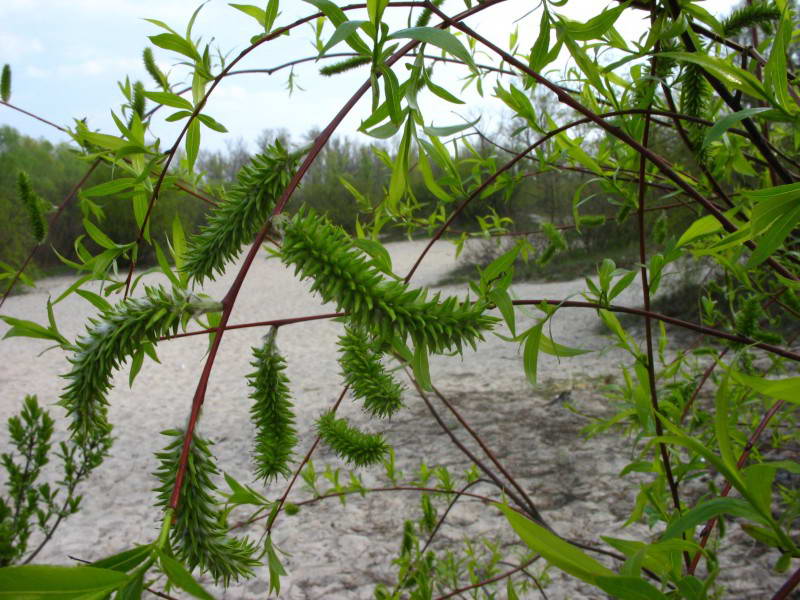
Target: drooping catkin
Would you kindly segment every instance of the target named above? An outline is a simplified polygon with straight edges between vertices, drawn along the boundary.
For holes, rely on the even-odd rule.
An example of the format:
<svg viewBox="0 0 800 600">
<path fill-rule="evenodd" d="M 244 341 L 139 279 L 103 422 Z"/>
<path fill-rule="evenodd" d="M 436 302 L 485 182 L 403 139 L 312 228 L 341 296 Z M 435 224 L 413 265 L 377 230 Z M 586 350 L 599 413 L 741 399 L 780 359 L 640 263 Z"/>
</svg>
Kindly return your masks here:
<svg viewBox="0 0 800 600">
<path fill-rule="evenodd" d="M 772 22 L 781 19 L 781 12 L 779 8 L 772 3 L 757 0 L 753 2 L 745 4 L 738 8 L 732 11 L 728 17 L 722 21 L 723 35 L 728 38 L 738 35 L 742 30 L 754 27 L 760 27 L 769 33 L 772 29 L 771 26 Z"/>
<path fill-rule="evenodd" d="M 9 64 L 4 64 L 0 78 L 0 98 L 4 102 L 8 102 L 11 97 L 11 69 Z"/>
<path fill-rule="evenodd" d="M 144 119 L 146 108 L 146 99 L 144 95 L 144 86 L 141 81 L 136 81 L 133 87 L 133 94 L 131 106 L 134 113 L 138 115 L 140 119 Z"/>
<path fill-rule="evenodd" d="M 433 13 L 429 8 L 424 8 L 421 12 L 415 24 L 416 27 L 423 27 L 428 26 Z M 443 2 L 443 0 L 433 0 L 432 4 L 438 8 Z"/>
<path fill-rule="evenodd" d="M 367 434 L 350 425 L 346 419 L 338 418 L 330 411 L 322 415 L 317 422 L 318 433 L 323 441 L 341 458 L 353 466 L 360 467 L 372 465 L 382 461 L 389 448 L 381 434 Z"/>
<path fill-rule="evenodd" d="M 212 279 L 223 272 L 225 265 L 239 255 L 242 245 L 251 241 L 268 220 L 275 204 L 287 185 L 295 169 L 298 156 L 290 153 L 277 141 L 240 170 L 237 176 L 237 183 L 225 199 L 211 211 L 206 224 L 197 235 L 189 239 L 183 269 L 195 282 L 202 283 L 205 278 Z"/>
<path fill-rule="evenodd" d="M 78 338 L 68 359 L 73 368 L 63 376 L 68 382 L 62 393 L 59 405 L 63 406 L 72 420 L 69 426 L 73 439 L 81 443 L 96 436 L 97 432 L 110 429 L 107 419 L 107 403 L 106 395 L 111 386 L 112 375 L 125 359 L 132 356 L 144 342 L 156 342 L 160 336 L 173 333 L 193 315 L 222 309 L 221 304 L 185 291 L 176 289 L 171 294 L 161 287 L 146 287 L 144 298 L 129 298 L 103 312 L 99 317 L 91 319 L 86 334 Z"/>
<path fill-rule="evenodd" d="M 286 477 L 292 473 L 289 466 L 297 440 L 294 410 L 290 397 L 288 379 L 285 374 L 286 363 L 277 350 L 275 340 L 278 328 L 273 328 L 260 348 L 253 348 L 254 360 L 251 364 L 256 370 L 248 376 L 253 404 L 250 410 L 251 418 L 256 428 L 256 434 L 253 455 L 257 477 L 267 483 L 279 476 Z"/>
<path fill-rule="evenodd" d="M 368 56 L 355 56 L 329 65 L 323 66 L 319 71 L 322 76 L 331 76 L 345 72 L 372 62 L 372 58 Z"/>
<path fill-rule="evenodd" d="M 680 109 L 682 113 L 692 117 L 700 118 L 704 117 L 711 92 L 710 86 L 707 82 L 702 68 L 696 64 L 686 63 L 681 80 Z M 684 126 L 693 151 L 702 163 L 707 159 L 707 152 L 702 145 L 705 133 L 705 129 L 700 123 L 688 122 Z"/>
<path fill-rule="evenodd" d="M 169 91 L 169 84 L 166 76 L 158 67 L 155 61 L 152 49 L 148 45 L 143 52 L 143 61 L 145 68 L 157 85 L 158 85 L 165 91 Z"/>
<path fill-rule="evenodd" d="M 345 382 L 351 389 L 355 397 L 363 402 L 364 410 L 371 415 L 380 418 L 391 417 L 402 405 L 402 387 L 386 370 L 380 359 L 380 353 L 362 330 L 347 327 L 339 340 L 339 362 Z"/>
<path fill-rule="evenodd" d="M 210 574 L 214 581 L 227 587 L 232 579 L 253 577 L 253 568 L 261 563 L 254 558 L 258 549 L 248 538 L 228 537 L 223 508 L 213 495 L 216 489 L 212 479 L 219 474 L 209 447 L 212 443 L 195 434 L 192 439 L 188 464 L 181 490 L 180 502 L 170 529 L 170 543 L 175 556 L 191 569 L 198 568 L 201 572 Z M 162 452 L 156 454 L 159 464 L 158 470 L 154 474 L 160 484 L 155 490 L 158 494 L 157 506 L 167 508 L 176 480 L 185 431 L 174 429 L 161 432 L 171 440 Z"/>
<path fill-rule="evenodd" d="M 352 324 L 365 330 L 379 340 L 389 340 L 395 336 L 402 340 L 410 337 L 416 345 L 424 345 L 431 353 L 461 352 L 464 345 L 475 346 L 476 341 L 483 339 L 482 332 L 490 329 L 498 320 L 483 313 L 487 306 L 481 302 L 472 303 L 452 297 L 441 300 L 439 293 L 428 299 L 426 289 L 411 288 L 405 283 L 385 277 L 353 243 L 348 234 L 325 219 L 313 213 L 299 213 L 284 224 L 281 256 L 284 263 L 295 267 L 295 273 L 302 279 L 313 279 L 311 290 L 318 293 L 324 302 L 334 302 L 338 310 L 346 311 Z"/>
<path fill-rule="evenodd" d="M 43 242 L 47 235 L 47 222 L 44 216 L 44 209 L 45 201 L 37 194 L 33 190 L 28 174 L 20 170 L 17 181 L 18 195 L 28 214 L 31 231 L 37 243 Z"/>
</svg>

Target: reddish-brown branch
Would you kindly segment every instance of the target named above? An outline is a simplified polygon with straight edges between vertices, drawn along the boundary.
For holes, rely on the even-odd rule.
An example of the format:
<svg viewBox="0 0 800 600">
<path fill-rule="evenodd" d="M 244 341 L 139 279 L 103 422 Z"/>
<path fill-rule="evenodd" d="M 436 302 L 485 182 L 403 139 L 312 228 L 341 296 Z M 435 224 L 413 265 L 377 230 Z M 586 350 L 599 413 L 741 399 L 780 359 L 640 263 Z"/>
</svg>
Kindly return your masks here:
<svg viewBox="0 0 800 600">
<path fill-rule="evenodd" d="M 4 105 L 14 110 L 24 114 L 61 131 L 64 133 L 69 134 L 69 130 L 42 117 L 28 111 L 16 106 L 8 102 L 0 101 L 0 104 Z"/>
<path fill-rule="evenodd" d="M 772 600 L 785 600 L 800 583 L 800 569 L 799 567 L 781 587 L 772 598 Z"/>
<path fill-rule="evenodd" d="M 782 399 L 774 404 L 764 416 L 756 429 L 750 437 L 741 454 L 737 462 L 737 468 L 741 469 L 746 461 L 750 453 L 756 444 L 771 420 L 781 409 L 785 403 Z M 716 523 L 718 519 L 716 517 L 709 520 L 701 533 L 699 544 L 701 548 L 705 547 Z M 688 570 L 688 574 L 694 574 L 701 557 L 701 553 L 699 550 L 694 556 Z M 727 480 L 719 497 L 724 497 L 728 495 L 732 488 L 732 483 Z"/>
<path fill-rule="evenodd" d="M 533 299 L 529 300 L 513 300 L 514 305 L 535 305 L 543 303 L 554 306 L 561 307 L 604 309 L 614 312 L 628 313 L 644 317 L 648 316 L 654 319 L 706 335 L 734 342 L 759 348 L 771 353 L 796 361 L 800 361 L 800 354 L 787 349 L 758 341 L 741 335 L 728 333 L 720 330 L 651 311 L 616 305 L 605 305 L 594 302 L 547 299 Z"/>
<path fill-rule="evenodd" d="M 266 321 L 246 323 L 234 325 L 229 325 L 224 328 L 225 331 L 247 328 L 274 326 L 280 327 L 281 326 L 311 321 L 336 318 L 347 314 L 339 312 L 290 318 L 278 319 Z M 187 337 L 216 333 L 222 329 L 220 326 L 211 328 L 166 336 L 159 338 L 159 341 L 170 340 Z"/>
<path fill-rule="evenodd" d="M 538 559 L 540 555 L 538 555 L 524 563 L 512 569 L 493 577 L 485 579 L 476 583 L 456 589 L 449 593 L 437 597 L 436 600 L 444 600 L 461 594 L 467 591 L 480 588 L 492 583 L 505 579 L 526 568 Z"/>
</svg>

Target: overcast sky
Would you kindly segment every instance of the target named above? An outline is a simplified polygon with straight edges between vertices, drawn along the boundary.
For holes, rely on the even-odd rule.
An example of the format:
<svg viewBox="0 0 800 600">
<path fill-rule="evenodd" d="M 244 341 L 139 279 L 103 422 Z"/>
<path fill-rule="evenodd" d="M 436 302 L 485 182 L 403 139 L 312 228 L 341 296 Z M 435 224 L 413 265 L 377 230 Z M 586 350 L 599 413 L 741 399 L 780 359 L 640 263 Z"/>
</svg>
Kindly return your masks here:
<svg viewBox="0 0 800 600">
<path fill-rule="evenodd" d="M 62 125 L 71 126 L 73 118 L 86 117 L 91 128 L 116 133 L 109 111 L 119 106 L 123 98 L 116 84 L 127 76 L 144 81 L 149 90 L 156 88 L 142 66 L 141 52 L 149 42 L 147 36 L 162 32 L 143 18 L 159 18 L 181 33 L 198 2 L 189 0 L 0 0 L 0 63 L 10 63 L 13 75 L 12 103 Z M 227 127 L 229 134 L 217 134 L 204 129 L 204 148 L 225 149 L 226 140 L 243 139 L 253 151 L 256 139 L 263 130 L 286 128 L 298 142 L 312 127 L 324 127 L 365 77 L 365 68 L 327 80 L 317 74 L 318 65 L 309 63 L 296 67 L 297 82 L 304 90 L 289 96 L 286 90 L 287 70 L 271 76 L 261 74 L 230 77 L 217 88 L 205 111 Z M 193 32 L 235 56 L 259 30 L 255 21 L 220 0 L 210 0 L 200 13 Z M 308 25 L 291 36 L 262 46 L 241 64 L 242 68 L 269 68 L 292 59 L 314 55 Z M 500 45 L 506 48 L 514 19 L 524 17 L 534 3 L 529 0 L 511 0 L 474 18 L 468 23 Z M 447 125 L 461 122 L 453 110 L 466 117 L 474 117 L 479 111 L 486 112 L 485 122 L 500 118 L 501 106 L 488 97 L 471 109 L 441 103 L 435 104 L 435 125 Z M 0 124 L 9 124 L 25 134 L 61 142 L 69 139 L 62 133 L 0 105 Z M 560 12 L 581 21 L 598 12 L 603 3 L 593 0 L 571 0 Z M 283 0 L 277 24 L 285 24 L 314 11 L 312 6 L 299 0 Z M 644 26 L 641 11 L 628 11 L 618 23 L 618 29 L 627 37 L 638 37 Z M 538 30 L 538 14 L 532 14 L 518 22 L 521 48 L 529 48 Z M 368 98 L 358 105 L 340 132 L 351 135 L 369 112 Z M 156 58 L 162 68 L 183 75 L 175 57 L 155 47 Z M 472 91 L 461 93 L 458 77 L 466 73 L 455 71 L 445 81 L 451 90 L 468 99 L 478 99 Z M 714 14 L 726 14 L 732 3 L 724 0 L 708 0 L 700 4 Z M 167 146 L 176 129 L 158 123 L 156 133 Z M 452 14 L 464 8 L 463 0 L 447 0 L 442 7 Z M 407 8 L 396 13 L 397 23 L 405 22 Z M 491 78 L 486 81 L 489 94 L 495 82 Z M 348 50 L 344 43 L 335 50 Z M 260 6 L 266 2 L 249 1 Z"/>
</svg>

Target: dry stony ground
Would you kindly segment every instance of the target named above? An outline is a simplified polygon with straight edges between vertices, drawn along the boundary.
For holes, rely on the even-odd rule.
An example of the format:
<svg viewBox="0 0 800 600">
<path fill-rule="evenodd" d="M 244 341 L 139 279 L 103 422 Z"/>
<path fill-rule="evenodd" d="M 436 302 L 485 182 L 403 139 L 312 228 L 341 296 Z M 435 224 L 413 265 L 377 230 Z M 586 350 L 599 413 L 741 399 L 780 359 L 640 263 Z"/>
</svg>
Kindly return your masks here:
<svg viewBox="0 0 800 600">
<path fill-rule="evenodd" d="M 653 533 L 641 524 L 622 529 L 637 491 L 635 479 L 615 477 L 633 454 L 632 442 L 608 434 L 585 441 L 579 432 L 590 420 L 567 409 L 565 401 L 585 415 L 609 416 L 613 411 L 601 388 L 614 380 L 622 354 L 596 333 L 592 311 L 562 309 L 553 320 L 550 335 L 562 344 L 598 350 L 588 355 L 559 361 L 544 355 L 540 360 L 540 384 L 534 387 L 524 377 L 519 349 L 490 335 L 478 353 L 433 359 L 431 367 L 434 384 L 455 406 L 525 489 L 554 530 L 567 538 L 594 545 L 601 535 L 645 539 Z M 67 521 L 39 557 L 39 562 L 69 564 L 69 556 L 92 560 L 153 539 L 157 532 L 159 512 L 152 507 L 155 463 L 153 453 L 165 444 L 158 431 L 184 425 L 206 347 L 205 338 L 194 337 L 159 345 L 161 364 L 147 363 L 131 389 L 127 384 L 127 372 L 120 372 L 110 398 L 116 441 L 111 456 L 84 487 L 84 510 Z M 418 493 L 398 492 L 351 497 L 344 506 L 334 498 L 303 507 L 297 516 L 280 516 L 274 536 L 276 544 L 287 553 L 280 597 L 289 599 L 370 598 L 376 582 L 391 585 L 397 578 L 394 564 L 404 519 L 420 517 Z M 201 432 L 214 441 L 220 468 L 243 482 L 251 483 L 249 451 L 252 431 L 249 421 L 246 376 L 250 371 L 250 347 L 257 345 L 264 330 L 243 329 L 227 333 L 209 386 Z M 335 341 L 342 325 L 328 321 L 317 321 L 284 328 L 279 335 L 279 346 L 288 362 L 303 452 L 312 444 L 311 423 L 340 392 Z M 369 430 L 382 430 L 397 452 L 397 468 L 413 479 L 421 460 L 430 466 L 443 465 L 460 476 L 471 464 L 434 421 L 419 396 L 407 390 L 406 409 L 388 423 L 370 423 L 348 399 L 340 411 Z M 14 337 L 0 343 L 1 419 L 11 416 L 25 393 L 36 393 L 44 404 L 52 404 L 58 397 L 68 362 L 58 350 L 44 353 L 46 342 Z M 279 262 L 257 259 L 230 322 L 239 323 L 329 312 Z M 475 500 L 461 500 L 441 528 L 437 550 L 464 548 L 464 542 L 486 539 L 500 544 L 511 563 L 519 559 L 521 548 L 496 508 Z M 735 527 L 730 528 L 735 545 L 721 554 L 726 598 L 765 598 L 783 579 L 769 574 L 774 555 L 760 553 Z M 57 296 L 71 283 L 61 277 L 42 281 L 35 291 L 8 299 L 2 314 L 45 322 L 46 295 Z M 545 591 L 550 599 L 605 597 L 573 580 L 535 562 L 528 571 L 548 584 Z M 94 309 L 75 295 L 56 305 L 56 315 L 63 334 L 74 339 Z M 518 285 L 513 290 L 518 298 L 564 298 L 580 291 L 581 282 Z M 451 246 L 437 246 L 413 281 L 430 285 L 453 264 Z M 254 581 L 241 583 L 217 596 L 227 598 L 265 598 L 265 571 Z M 422 246 L 407 241 L 390 246 L 397 273 L 404 273 Z M 434 396 L 433 401 L 446 423 L 472 452 L 480 450 Z M 380 469 L 361 472 L 367 486 L 388 485 Z M 316 469 L 339 464 L 326 448 L 315 453 Z M 218 298 L 228 287 L 230 275 L 205 290 Z M 291 499 L 299 501 L 310 496 L 299 484 Z M 472 489 L 478 494 L 497 494 L 491 487 L 481 484 Z M 264 492 L 269 498 L 279 495 L 283 483 Z M 257 523 L 247 533 L 258 539 L 263 529 Z M 522 313 L 520 327 L 532 322 L 533 313 Z M 7 450 L 7 436 L 2 432 L 0 450 Z M 444 288 L 444 294 L 460 293 L 458 288 Z M 63 415 L 59 407 L 50 406 L 55 416 Z M 622 300 L 636 305 L 633 295 Z"/>
</svg>

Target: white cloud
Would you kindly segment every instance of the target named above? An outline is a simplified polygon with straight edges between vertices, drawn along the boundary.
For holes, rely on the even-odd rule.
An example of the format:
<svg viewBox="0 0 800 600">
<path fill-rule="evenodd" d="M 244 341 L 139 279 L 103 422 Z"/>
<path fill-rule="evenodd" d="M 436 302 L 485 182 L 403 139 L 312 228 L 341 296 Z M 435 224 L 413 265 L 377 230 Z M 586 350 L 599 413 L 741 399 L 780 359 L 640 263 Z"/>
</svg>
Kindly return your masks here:
<svg viewBox="0 0 800 600">
<path fill-rule="evenodd" d="M 19 60 L 23 57 L 43 52 L 44 47 L 41 41 L 37 38 L 4 31 L 0 31 L 0 56 L 4 62 L 14 62 Z"/>
</svg>

